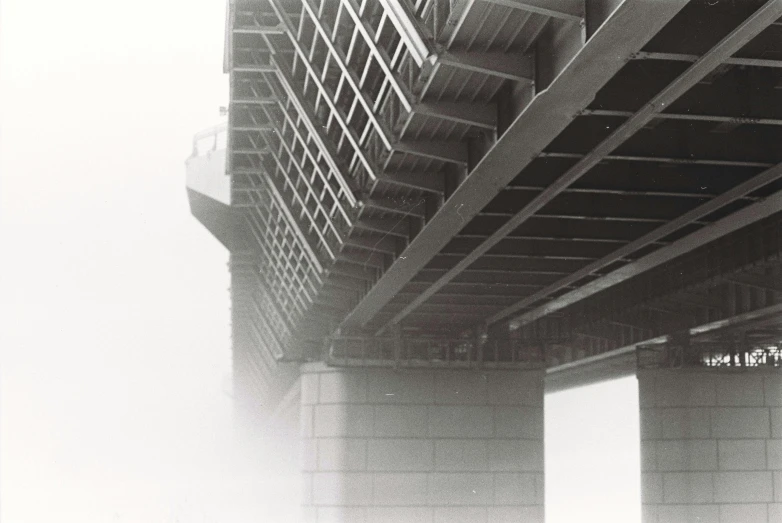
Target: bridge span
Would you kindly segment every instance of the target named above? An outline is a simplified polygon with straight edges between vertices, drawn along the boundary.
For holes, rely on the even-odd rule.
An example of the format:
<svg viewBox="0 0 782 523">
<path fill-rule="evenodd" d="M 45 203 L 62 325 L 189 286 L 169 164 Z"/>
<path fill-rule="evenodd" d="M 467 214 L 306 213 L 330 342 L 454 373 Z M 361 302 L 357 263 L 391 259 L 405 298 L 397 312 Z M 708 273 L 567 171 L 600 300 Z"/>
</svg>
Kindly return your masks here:
<svg viewBox="0 0 782 523">
<path fill-rule="evenodd" d="M 238 405 L 264 423 L 294 415 L 304 455 L 305 521 L 543 522 L 543 392 L 636 374 L 639 382 L 643 522 L 782 522 L 782 19 L 782 0 L 229 0 L 227 7 L 224 70 L 231 82 L 227 124 L 197 135 L 187 169 L 191 211 L 230 251 L 234 383 Z"/>
</svg>

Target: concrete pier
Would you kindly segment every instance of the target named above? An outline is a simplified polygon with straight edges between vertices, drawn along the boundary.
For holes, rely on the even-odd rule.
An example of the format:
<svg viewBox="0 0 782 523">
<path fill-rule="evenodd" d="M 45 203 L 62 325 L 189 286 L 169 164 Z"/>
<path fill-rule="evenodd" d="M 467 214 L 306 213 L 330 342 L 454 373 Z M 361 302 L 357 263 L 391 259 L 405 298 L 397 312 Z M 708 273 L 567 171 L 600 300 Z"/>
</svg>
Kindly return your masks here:
<svg viewBox="0 0 782 523">
<path fill-rule="evenodd" d="M 641 435 L 643 523 L 711 522 L 716 523 L 769 523 L 782 521 L 782 373 L 773 370 L 749 369 L 667 369 L 638 371 Z"/>
<path fill-rule="evenodd" d="M 347 369 L 329 368 L 319 363 L 302 366 L 301 420 L 303 451 L 305 522 L 344 522 L 479 523 L 520 521 L 538 523 L 544 522 L 543 425 L 543 370 L 438 370 Z"/>
</svg>

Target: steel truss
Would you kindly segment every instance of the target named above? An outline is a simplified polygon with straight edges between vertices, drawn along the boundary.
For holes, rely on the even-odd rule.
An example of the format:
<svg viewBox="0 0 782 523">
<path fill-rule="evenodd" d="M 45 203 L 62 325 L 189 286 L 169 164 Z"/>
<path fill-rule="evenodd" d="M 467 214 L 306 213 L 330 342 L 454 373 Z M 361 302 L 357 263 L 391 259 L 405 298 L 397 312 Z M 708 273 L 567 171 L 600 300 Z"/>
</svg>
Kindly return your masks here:
<svg viewBox="0 0 782 523">
<path fill-rule="evenodd" d="M 419 0 L 411 5 L 401 0 L 239 0 L 231 3 L 229 69 L 232 85 L 229 130 L 229 169 L 232 176 L 234 206 L 244 214 L 253 244 L 254 314 L 270 315 L 252 330 L 259 343 L 268 336 L 278 356 L 285 357 L 300 335 L 321 340 L 340 325 L 343 332 L 374 331 L 381 347 L 389 346 L 382 335 L 411 318 L 423 325 L 462 321 L 469 327 L 513 321 L 525 337 L 563 331 L 601 347 L 615 346 L 613 328 L 633 327 L 632 318 L 620 318 L 598 328 L 561 327 L 560 311 L 770 214 L 781 195 L 765 191 L 782 178 L 778 160 L 648 153 L 623 149 L 638 131 L 670 123 L 711 126 L 716 135 L 747 126 L 777 129 L 781 118 L 668 110 L 692 87 L 712 79 L 727 66 L 777 68 L 775 61 L 735 56 L 780 14 L 780 2 L 768 2 L 702 55 L 663 53 L 642 50 L 688 2 L 610 1 L 610 11 L 579 1 L 473 1 Z M 627 164 L 728 170 L 742 181 L 712 190 L 621 188 L 584 182 L 593 171 Z M 682 68 L 640 108 L 628 110 L 594 108 L 593 98 L 629 64 L 678 63 Z M 565 198 L 580 202 L 610 196 L 636 201 L 675 200 L 676 216 L 636 211 L 595 217 L 586 210 L 551 206 Z M 587 150 L 549 146 L 578 121 L 604 119 L 611 124 Z M 565 166 L 552 180 L 528 182 L 518 172 L 550 162 Z M 600 220 L 609 231 L 563 235 L 555 231 Z M 384 356 L 356 356 L 344 337 L 329 352 L 350 359 L 389 360 Z M 508 274 L 507 293 L 485 293 L 481 302 L 475 285 L 496 282 Z M 712 216 L 737 203 L 744 206 L 733 226 Z M 555 223 L 541 233 L 523 229 L 533 222 Z M 472 227 L 477 219 L 497 226 Z M 696 292 L 690 299 L 709 301 Z M 704 231 L 689 237 L 695 225 Z M 418 356 L 406 360 L 438 360 Z"/>
<path fill-rule="evenodd" d="M 294 9 L 278 0 L 234 3 L 230 6 L 228 68 L 232 85 L 229 119 L 229 169 L 233 182 L 234 207 L 243 211 L 259 257 L 258 268 L 271 298 L 261 308 L 274 305 L 288 327 L 277 330 L 277 343 L 285 349 L 289 334 L 314 315 L 343 314 L 399 253 L 441 203 L 444 196 L 443 169 L 452 164 L 463 175 L 469 158 L 463 139 L 472 128 L 494 134 L 497 124 L 496 107 L 485 100 L 450 101 L 426 98 L 439 71 L 456 71 L 529 84 L 532 79 L 532 60 L 495 52 L 493 61 L 480 54 L 451 47 L 455 36 L 447 22 L 464 14 L 450 13 L 440 0 L 417 1 L 412 10 L 397 0 L 379 2 L 347 0 L 301 0 Z M 434 122 L 429 139 L 416 130 L 415 117 Z M 446 46 L 435 44 L 438 33 L 446 36 Z M 437 134 L 440 125 L 450 126 L 451 132 Z"/>
</svg>

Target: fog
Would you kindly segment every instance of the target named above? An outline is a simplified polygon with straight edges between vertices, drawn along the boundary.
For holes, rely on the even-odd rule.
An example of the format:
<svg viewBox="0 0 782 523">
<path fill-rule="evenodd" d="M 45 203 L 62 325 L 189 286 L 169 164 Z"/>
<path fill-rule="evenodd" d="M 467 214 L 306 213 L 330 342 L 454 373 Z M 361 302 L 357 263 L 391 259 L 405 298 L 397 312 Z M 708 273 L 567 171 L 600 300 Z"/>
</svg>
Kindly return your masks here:
<svg viewBox="0 0 782 523">
<path fill-rule="evenodd" d="M 296 476 L 282 473 L 281 461 L 257 439 L 237 435 L 232 424 L 227 253 L 189 213 L 184 186 L 184 158 L 191 152 L 191 134 L 217 121 L 219 106 L 227 104 L 227 81 L 221 71 L 225 5 L 222 1 L 140 0 L 133 2 L 3 0 L 0 4 L 0 329 L 0 517 L 3 523 L 74 522 L 204 522 L 293 521 L 298 487 Z M 549 397 L 547 428 L 560 436 L 547 440 L 549 521 L 568 512 L 557 511 L 570 484 L 563 471 L 563 442 L 577 437 L 564 420 L 587 407 L 565 394 Z M 623 521 L 633 521 L 633 492 L 604 490 L 619 499 L 631 499 Z M 619 396 L 634 413 L 632 382 L 621 382 Z M 631 458 L 637 433 L 622 436 Z"/>
<path fill-rule="evenodd" d="M 640 442 L 637 380 L 634 376 L 571 390 L 548 394 L 545 400 L 545 448 L 546 522 L 553 523 L 586 522 L 632 523 L 641 521 L 640 478 Z"/>
</svg>

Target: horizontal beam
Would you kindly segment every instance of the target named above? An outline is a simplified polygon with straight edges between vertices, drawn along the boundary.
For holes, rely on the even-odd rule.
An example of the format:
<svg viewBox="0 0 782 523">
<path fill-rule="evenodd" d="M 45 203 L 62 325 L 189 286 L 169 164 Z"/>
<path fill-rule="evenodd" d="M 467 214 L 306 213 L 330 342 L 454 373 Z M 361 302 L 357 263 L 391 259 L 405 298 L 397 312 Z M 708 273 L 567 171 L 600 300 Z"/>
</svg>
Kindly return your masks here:
<svg viewBox="0 0 782 523">
<path fill-rule="evenodd" d="M 490 4 L 511 8 L 566 20 L 579 21 L 584 18 L 584 0 L 482 0 Z"/>
<path fill-rule="evenodd" d="M 601 216 L 595 216 L 562 214 L 544 213 L 537 213 L 531 219 L 551 219 L 574 220 L 602 221 L 613 222 L 646 223 L 666 223 L 668 220 L 661 218 L 653 218 L 631 217 L 627 216 L 623 217 Z M 512 216 L 512 213 L 494 213 L 491 215 L 504 216 Z M 487 216 L 491 214 L 486 213 Z"/>
<path fill-rule="evenodd" d="M 775 164 L 769 162 L 741 161 L 723 160 L 703 158 L 684 158 L 645 156 L 617 155 L 607 155 L 600 160 L 603 161 L 617 161 L 668 164 L 679 165 L 701 165 L 716 166 L 735 167 L 740 168 L 749 167 L 766 168 L 771 167 Z M 576 153 L 544 152 L 538 157 L 543 158 L 552 158 L 583 159 L 585 155 Z"/>
<path fill-rule="evenodd" d="M 280 35 L 285 34 L 285 28 L 280 24 L 272 26 L 263 26 L 259 25 L 234 27 L 231 31 L 235 34 L 244 34 L 267 35 Z"/>
<path fill-rule="evenodd" d="M 269 152 L 268 147 L 259 147 L 257 148 L 234 148 L 230 151 L 234 154 L 265 154 Z"/>
<path fill-rule="evenodd" d="M 725 279 L 729 282 L 744 286 L 747 286 L 763 290 L 767 290 L 778 293 L 782 293 L 782 282 L 778 281 L 776 277 L 749 273 L 730 276 Z"/>
<path fill-rule="evenodd" d="M 378 181 L 421 191 L 439 194 L 444 193 L 444 180 L 442 174 L 420 173 L 398 173 L 386 172 L 379 175 L 377 179 Z"/>
<path fill-rule="evenodd" d="M 558 237 L 548 236 L 522 235 L 510 234 L 505 239 L 512 240 L 541 241 L 566 242 L 601 243 L 620 244 L 626 244 L 626 240 L 610 238 L 568 237 L 562 236 Z M 458 234 L 455 239 L 463 238 L 468 239 L 486 239 L 491 234 Z"/>
<path fill-rule="evenodd" d="M 358 267 L 351 263 L 340 263 L 328 269 L 328 276 L 336 275 L 355 280 L 362 286 L 367 282 L 375 281 L 376 277 L 376 270 L 363 267 Z"/>
<path fill-rule="evenodd" d="M 391 235 L 402 238 L 407 239 L 408 236 L 406 224 L 403 220 L 395 220 L 375 218 L 369 218 L 363 217 L 354 222 L 354 228 L 361 230 Z"/>
<path fill-rule="evenodd" d="M 276 69 L 274 65 L 234 65 L 231 69 L 232 72 L 241 72 L 264 73 L 276 73 Z"/>
<path fill-rule="evenodd" d="M 458 300 L 463 299 L 469 300 L 480 299 L 492 300 L 495 299 L 510 299 L 514 298 L 514 294 L 495 294 L 486 292 L 486 284 L 464 284 L 467 285 L 472 285 L 477 288 L 475 293 L 465 292 L 464 287 L 460 288 L 459 292 L 444 292 L 438 293 L 437 298 L 445 300 L 450 299 Z M 412 299 L 418 294 L 413 292 L 404 292 L 397 295 L 398 298 Z M 541 287 L 533 285 L 523 285 L 517 284 L 518 288 L 535 287 Z"/>
<path fill-rule="evenodd" d="M 702 294 L 699 294 L 691 292 L 676 292 L 678 293 L 663 298 L 659 300 L 664 304 L 673 304 L 679 306 L 686 306 L 709 309 L 716 310 L 720 310 L 724 308 L 723 302 L 717 298 Z"/>
<path fill-rule="evenodd" d="M 343 262 L 364 268 L 371 268 L 381 270 L 383 269 L 384 265 L 383 255 L 375 252 L 368 252 L 362 249 L 360 252 L 356 249 L 349 251 L 343 248 L 343 250 L 337 254 L 337 259 Z"/>
<path fill-rule="evenodd" d="M 393 255 L 396 253 L 396 243 L 394 239 L 386 236 L 375 237 L 357 236 L 348 236 L 345 241 L 345 245 L 351 247 L 387 253 Z"/>
<path fill-rule="evenodd" d="M 252 125 L 234 125 L 230 127 L 230 130 L 235 131 L 246 132 L 265 131 L 269 131 L 274 129 L 273 124 L 256 124 Z"/>
<path fill-rule="evenodd" d="M 232 104 L 243 105 L 276 105 L 280 102 L 278 98 L 273 96 L 266 97 L 265 95 L 261 97 L 243 98 L 241 97 L 237 98 L 233 98 L 231 101 Z"/>
<path fill-rule="evenodd" d="M 411 216 L 423 219 L 425 215 L 425 200 L 399 200 L 379 198 L 370 198 L 359 201 L 358 204 L 362 214 L 368 210 Z"/>
<path fill-rule="evenodd" d="M 495 52 L 461 52 L 447 51 L 438 55 L 438 62 L 443 65 L 447 65 L 464 70 L 524 83 L 534 83 L 534 64 L 531 54 L 523 55 Z"/>
<path fill-rule="evenodd" d="M 639 52 L 633 56 L 634 59 L 653 60 L 665 60 L 669 61 L 696 62 L 701 56 L 690 54 L 651 52 Z M 751 58 L 730 57 L 720 62 L 725 65 L 748 66 L 775 68 L 782 68 L 782 60 Z"/>
<path fill-rule="evenodd" d="M 738 116 L 731 116 L 709 115 L 686 113 L 659 113 L 654 117 L 657 119 L 676 120 L 695 121 L 699 121 L 736 124 L 741 125 L 748 124 L 769 125 L 782 126 L 782 119 Z M 630 111 L 598 110 L 592 108 L 582 111 L 581 115 L 590 116 L 630 117 L 634 114 Z"/>
<path fill-rule="evenodd" d="M 464 143 L 458 142 L 440 142 L 418 141 L 410 141 L 402 140 L 392 145 L 392 149 L 396 152 L 408 154 L 449 163 L 466 164 L 468 160 L 467 149 Z"/>
<path fill-rule="evenodd" d="M 688 192 L 666 191 L 651 191 L 620 189 L 599 188 L 595 187 L 572 187 L 572 186 L 562 191 L 563 194 L 605 194 L 629 196 L 667 197 L 674 198 L 705 199 L 718 196 L 717 194 L 709 193 Z M 539 192 L 545 190 L 547 187 L 536 186 L 509 185 L 506 190 L 511 191 L 524 191 Z"/>
<path fill-rule="evenodd" d="M 496 127 L 497 123 L 497 107 L 493 104 L 486 104 L 477 102 L 473 103 L 469 102 L 433 102 L 423 102 L 416 104 L 413 108 L 414 113 L 425 116 L 429 116 L 458 123 L 469 125 L 493 131 Z"/>
<path fill-rule="evenodd" d="M 628 264 L 577 289 L 523 314 L 510 322 L 511 329 L 515 329 L 561 309 L 667 262 L 726 235 L 778 212 L 782 207 L 782 190 L 760 202 L 753 204 L 696 231 L 646 256 Z M 505 310 L 489 319 L 489 323 L 499 321 L 514 311 Z M 518 311 L 518 303 L 514 308 Z"/>
<path fill-rule="evenodd" d="M 560 260 L 583 261 L 593 261 L 598 258 L 588 256 L 566 255 L 523 254 L 510 254 L 512 253 L 502 254 L 488 253 L 483 255 L 483 258 L 488 259 L 509 259 L 513 260 L 517 259 L 522 260 Z M 437 256 L 448 257 L 455 257 L 464 258 L 465 253 L 457 252 L 442 252 Z"/>
</svg>

